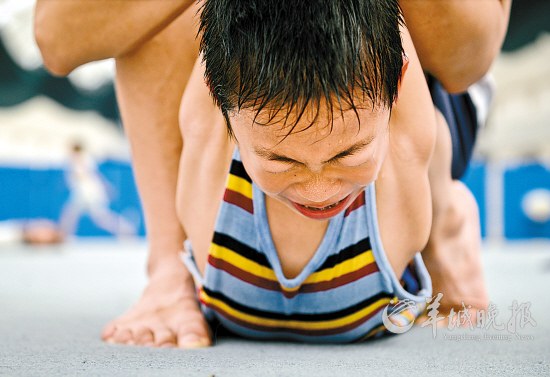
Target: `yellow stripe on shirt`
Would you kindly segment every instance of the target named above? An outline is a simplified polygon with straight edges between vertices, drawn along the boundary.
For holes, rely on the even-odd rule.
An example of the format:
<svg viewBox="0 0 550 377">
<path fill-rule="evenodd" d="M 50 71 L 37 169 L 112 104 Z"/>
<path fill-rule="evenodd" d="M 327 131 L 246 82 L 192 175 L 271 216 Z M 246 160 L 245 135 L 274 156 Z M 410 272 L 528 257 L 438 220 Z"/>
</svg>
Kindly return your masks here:
<svg viewBox="0 0 550 377">
<path fill-rule="evenodd" d="M 240 320 L 254 325 L 277 328 L 282 327 L 289 329 L 302 330 L 329 330 L 345 326 L 355 322 L 390 303 L 390 298 L 385 297 L 378 300 L 366 307 L 356 312 L 338 319 L 322 321 L 311 321 L 283 320 L 264 318 L 245 313 L 233 308 L 223 301 L 207 295 L 204 290 L 200 290 L 200 300 L 207 305 L 223 311 L 232 316 Z"/>
<path fill-rule="evenodd" d="M 242 178 L 232 174 L 229 174 L 226 187 L 231 190 L 239 193 L 252 200 L 253 191 L 251 183 Z"/>
</svg>

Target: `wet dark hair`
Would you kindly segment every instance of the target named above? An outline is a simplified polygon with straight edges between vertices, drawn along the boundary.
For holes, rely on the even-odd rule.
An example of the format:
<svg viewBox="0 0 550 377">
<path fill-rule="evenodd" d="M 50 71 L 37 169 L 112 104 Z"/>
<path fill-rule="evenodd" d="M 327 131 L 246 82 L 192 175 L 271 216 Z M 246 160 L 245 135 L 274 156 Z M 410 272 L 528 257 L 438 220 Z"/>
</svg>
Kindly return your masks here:
<svg viewBox="0 0 550 377">
<path fill-rule="evenodd" d="M 314 120 L 318 118 L 320 106 L 325 104 L 331 115 L 334 108 L 339 110 L 350 109 L 357 113 L 358 108 L 384 106 L 390 109 L 397 95 L 403 60 L 403 49 L 399 27 L 403 20 L 397 0 L 204 0 L 200 19 L 201 49 L 205 66 L 205 78 L 215 101 L 222 110 L 230 133 L 229 113 L 251 107 L 255 112 L 255 120 L 261 112 L 267 110 L 269 115 L 265 124 L 282 115 L 286 123 L 291 113 L 295 113 L 289 134 L 310 106 L 316 109 Z"/>
</svg>

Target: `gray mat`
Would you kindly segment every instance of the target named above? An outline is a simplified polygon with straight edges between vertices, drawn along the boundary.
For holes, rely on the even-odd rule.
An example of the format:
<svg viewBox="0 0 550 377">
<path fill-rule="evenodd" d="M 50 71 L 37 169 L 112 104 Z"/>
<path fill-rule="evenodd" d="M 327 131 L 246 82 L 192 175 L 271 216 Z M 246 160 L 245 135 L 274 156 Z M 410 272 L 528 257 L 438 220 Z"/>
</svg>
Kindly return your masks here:
<svg viewBox="0 0 550 377">
<path fill-rule="evenodd" d="M 498 321 L 504 323 L 510 318 L 513 301 L 531 304 L 530 313 L 537 326 L 518 327 L 515 335 L 507 330 L 438 330 L 434 340 L 431 328 L 417 327 L 405 334 L 356 345 L 311 345 L 277 342 L 257 342 L 221 336 L 213 348 L 191 351 L 108 345 L 99 341 L 99 331 L 108 320 L 124 311 L 137 299 L 145 283 L 145 245 L 138 243 L 95 242 L 91 243 L 73 243 L 53 248 L 34 249 L 17 246 L 0 248 L 0 376 L 145 376 L 168 375 L 201 376 L 384 376 L 407 375 L 411 376 L 431 374 L 451 376 L 484 375 L 550 376 L 550 326 L 545 316 L 550 310 L 550 244 L 531 243 L 485 247 L 484 260 L 491 299 L 499 311 Z"/>
</svg>

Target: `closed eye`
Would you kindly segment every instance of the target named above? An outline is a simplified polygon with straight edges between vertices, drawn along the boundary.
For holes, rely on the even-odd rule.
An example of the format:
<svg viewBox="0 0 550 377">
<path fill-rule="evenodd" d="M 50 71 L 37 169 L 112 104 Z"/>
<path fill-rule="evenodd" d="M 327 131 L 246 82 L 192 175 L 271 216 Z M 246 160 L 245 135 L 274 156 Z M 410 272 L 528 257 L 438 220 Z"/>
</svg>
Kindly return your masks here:
<svg viewBox="0 0 550 377">
<path fill-rule="evenodd" d="M 293 159 L 287 157 L 276 155 L 272 155 L 274 156 L 271 156 L 267 159 L 270 161 L 280 162 L 288 164 L 303 164 Z"/>
<path fill-rule="evenodd" d="M 372 136 L 367 139 L 359 142 L 353 145 L 345 150 L 338 153 L 334 156 L 327 160 L 322 163 L 324 164 L 337 162 L 342 159 L 348 157 L 352 156 L 358 153 L 366 148 L 371 143 L 375 136 Z M 289 164 L 300 165 L 304 165 L 304 163 L 282 155 L 280 155 L 269 150 L 264 148 L 255 148 L 255 152 L 258 156 L 270 161 L 275 161 L 284 163 Z"/>
<path fill-rule="evenodd" d="M 344 151 L 333 157 L 329 160 L 325 162 L 327 163 L 331 163 L 340 162 L 340 160 L 345 159 L 343 158 L 350 157 L 356 155 L 357 152 L 353 151 Z"/>
<path fill-rule="evenodd" d="M 327 163 L 337 163 L 346 158 L 355 156 L 359 154 L 361 152 L 365 150 L 371 142 L 373 138 L 372 138 L 367 141 L 363 143 L 359 143 L 346 150 L 339 153 L 330 159 L 324 162 Z"/>
</svg>

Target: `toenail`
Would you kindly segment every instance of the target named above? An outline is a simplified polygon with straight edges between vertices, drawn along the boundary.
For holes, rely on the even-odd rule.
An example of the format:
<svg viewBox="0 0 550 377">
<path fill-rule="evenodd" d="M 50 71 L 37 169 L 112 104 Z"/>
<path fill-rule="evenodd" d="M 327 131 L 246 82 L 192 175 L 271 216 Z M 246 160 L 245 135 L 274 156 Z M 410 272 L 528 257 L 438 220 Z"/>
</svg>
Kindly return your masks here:
<svg viewBox="0 0 550 377">
<path fill-rule="evenodd" d="M 183 336 L 180 339 L 182 343 L 194 343 L 200 340 L 200 338 L 198 335 L 194 334 L 187 334 Z"/>
<path fill-rule="evenodd" d="M 194 334 L 190 334 L 183 337 L 182 338 L 179 343 L 179 347 L 182 348 L 189 349 L 196 348 L 200 348 L 209 346 L 210 342 L 207 338 L 201 338 L 198 336 Z"/>
<path fill-rule="evenodd" d="M 190 343 L 186 343 L 180 346 L 180 348 L 187 349 L 191 349 L 204 348 L 209 346 L 210 344 L 208 340 L 203 339 L 203 340 L 196 342 Z"/>
</svg>

